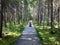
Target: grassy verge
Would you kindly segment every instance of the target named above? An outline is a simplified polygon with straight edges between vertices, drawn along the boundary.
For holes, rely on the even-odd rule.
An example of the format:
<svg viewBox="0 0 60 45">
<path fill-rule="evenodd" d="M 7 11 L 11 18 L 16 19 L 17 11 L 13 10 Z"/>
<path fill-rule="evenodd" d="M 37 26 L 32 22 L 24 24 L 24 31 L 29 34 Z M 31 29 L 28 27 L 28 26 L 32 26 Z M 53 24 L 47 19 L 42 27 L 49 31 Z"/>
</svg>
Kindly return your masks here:
<svg viewBox="0 0 60 45">
<path fill-rule="evenodd" d="M 39 37 L 42 43 L 42 45 L 60 45 L 60 37 L 58 31 L 58 29 L 53 29 L 55 30 L 55 34 L 51 34 L 50 31 L 49 27 L 46 28 L 48 29 L 43 29 L 43 27 L 36 24 L 35 23 L 35 27 Z"/>
<path fill-rule="evenodd" d="M 14 44 L 17 40 L 21 34 L 24 29 L 25 25 L 15 24 L 12 23 L 10 26 L 8 22 L 7 24 L 7 27 L 3 27 L 3 37 L 4 38 L 0 39 L 0 45 L 14 45 Z"/>
</svg>

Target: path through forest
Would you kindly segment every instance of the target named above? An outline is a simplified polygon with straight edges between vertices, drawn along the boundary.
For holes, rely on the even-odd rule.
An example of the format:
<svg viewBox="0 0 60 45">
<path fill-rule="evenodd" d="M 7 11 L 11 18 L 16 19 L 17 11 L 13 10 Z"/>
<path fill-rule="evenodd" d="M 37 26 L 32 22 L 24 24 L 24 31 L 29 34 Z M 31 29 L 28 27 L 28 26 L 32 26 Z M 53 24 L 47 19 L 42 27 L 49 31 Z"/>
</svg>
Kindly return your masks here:
<svg viewBox="0 0 60 45">
<path fill-rule="evenodd" d="M 21 37 L 19 38 L 15 44 L 16 45 L 41 45 L 41 43 L 37 35 L 37 33 L 35 29 L 33 24 L 31 22 L 32 27 L 29 27 L 29 22 L 28 24 L 24 30 Z"/>
</svg>

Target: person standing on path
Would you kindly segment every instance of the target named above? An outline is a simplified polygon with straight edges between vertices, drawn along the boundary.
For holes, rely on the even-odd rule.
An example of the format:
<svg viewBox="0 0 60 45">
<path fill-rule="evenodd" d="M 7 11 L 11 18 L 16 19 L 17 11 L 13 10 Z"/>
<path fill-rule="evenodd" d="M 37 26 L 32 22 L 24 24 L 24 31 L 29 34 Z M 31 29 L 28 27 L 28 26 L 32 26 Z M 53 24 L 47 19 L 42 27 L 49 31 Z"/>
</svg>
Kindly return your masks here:
<svg viewBox="0 0 60 45">
<path fill-rule="evenodd" d="M 29 22 L 29 27 L 32 27 L 32 23 L 31 25 L 32 21 L 31 19 Z"/>
</svg>

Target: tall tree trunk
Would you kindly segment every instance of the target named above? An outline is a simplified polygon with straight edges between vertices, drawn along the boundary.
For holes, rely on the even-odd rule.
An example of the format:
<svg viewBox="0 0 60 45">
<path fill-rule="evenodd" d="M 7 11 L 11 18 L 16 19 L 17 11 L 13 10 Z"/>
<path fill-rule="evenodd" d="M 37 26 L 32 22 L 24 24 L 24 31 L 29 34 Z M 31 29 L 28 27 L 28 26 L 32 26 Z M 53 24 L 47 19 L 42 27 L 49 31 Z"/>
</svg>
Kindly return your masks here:
<svg viewBox="0 0 60 45">
<path fill-rule="evenodd" d="M 53 23 L 53 0 L 51 0 L 51 30 L 54 28 Z"/>
<path fill-rule="evenodd" d="M 49 6 L 50 8 L 49 3 L 50 5 L 49 0 L 48 1 L 48 15 L 47 22 L 47 26 L 49 26 Z"/>
<path fill-rule="evenodd" d="M 59 18 L 60 16 L 59 15 L 60 7 L 58 7 L 58 29 L 60 24 L 59 23 Z"/>
<path fill-rule="evenodd" d="M 1 9 L 0 20 L 0 38 L 2 38 L 2 30 L 3 18 L 3 3 L 4 5 L 3 1 L 5 0 L 1 0 Z"/>
<path fill-rule="evenodd" d="M 24 21 L 27 21 L 28 13 L 28 4 L 27 0 L 24 0 Z"/>
<path fill-rule="evenodd" d="M 51 34 L 55 34 L 54 27 L 54 21 L 53 18 L 54 20 L 53 15 L 53 0 L 51 0 Z"/>
<path fill-rule="evenodd" d="M 3 16 L 4 26 L 7 27 L 6 23 L 7 21 L 7 9 L 4 8 L 3 11 L 4 11 Z"/>
</svg>

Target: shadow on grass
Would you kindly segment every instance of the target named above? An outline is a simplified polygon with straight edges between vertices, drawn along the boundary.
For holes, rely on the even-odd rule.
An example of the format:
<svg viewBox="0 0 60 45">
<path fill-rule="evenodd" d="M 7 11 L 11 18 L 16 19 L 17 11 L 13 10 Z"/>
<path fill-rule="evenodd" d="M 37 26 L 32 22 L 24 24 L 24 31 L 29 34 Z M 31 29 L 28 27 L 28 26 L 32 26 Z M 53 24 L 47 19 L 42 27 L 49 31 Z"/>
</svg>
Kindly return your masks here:
<svg viewBox="0 0 60 45">
<path fill-rule="evenodd" d="M 60 40 L 58 39 L 60 39 L 59 35 L 60 33 L 58 29 L 59 28 L 54 28 L 52 31 L 55 33 L 52 33 L 50 28 L 48 28 L 48 27 L 43 29 L 43 27 L 38 25 L 35 25 L 36 30 L 38 34 L 38 36 L 40 39 L 42 43 L 42 45 L 60 45 Z"/>
<path fill-rule="evenodd" d="M 16 41 L 18 37 L 19 36 L 8 35 L 6 36 L 4 36 L 0 41 L 0 45 L 13 45 Z"/>
<path fill-rule="evenodd" d="M 22 31 L 24 30 L 24 26 L 22 25 L 15 25 L 11 24 L 13 25 L 7 25 L 7 27 L 3 27 L 3 37 L 0 41 L 0 45 L 14 45 L 14 44 L 21 35 Z"/>
</svg>

